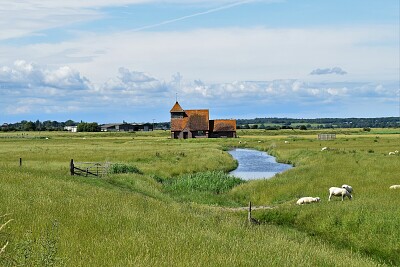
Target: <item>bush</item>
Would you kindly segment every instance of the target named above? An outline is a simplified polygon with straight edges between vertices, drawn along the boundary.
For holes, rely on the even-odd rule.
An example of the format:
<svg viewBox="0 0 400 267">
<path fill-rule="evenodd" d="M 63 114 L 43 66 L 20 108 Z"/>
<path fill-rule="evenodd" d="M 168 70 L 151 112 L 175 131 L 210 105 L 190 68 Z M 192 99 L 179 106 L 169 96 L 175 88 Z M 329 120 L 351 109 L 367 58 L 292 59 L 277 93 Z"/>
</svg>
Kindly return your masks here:
<svg viewBox="0 0 400 267">
<path fill-rule="evenodd" d="M 125 163 L 115 163 L 110 166 L 109 173 L 113 174 L 126 173 L 133 173 L 142 174 L 142 173 L 136 166 L 124 164 Z"/>
</svg>

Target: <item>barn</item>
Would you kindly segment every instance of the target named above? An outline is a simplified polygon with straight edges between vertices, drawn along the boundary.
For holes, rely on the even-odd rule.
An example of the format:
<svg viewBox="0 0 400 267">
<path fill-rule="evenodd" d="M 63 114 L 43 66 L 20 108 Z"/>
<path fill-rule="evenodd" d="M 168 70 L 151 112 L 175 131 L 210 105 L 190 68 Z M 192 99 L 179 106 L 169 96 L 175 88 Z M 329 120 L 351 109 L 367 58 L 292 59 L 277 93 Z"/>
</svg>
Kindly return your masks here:
<svg viewBox="0 0 400 267">
<path fill-rule="evenodd" d="M 142 124 L 122 123 L 114 123 L 112 124 L 105 124 L 101 125 L 101 131 L 104 132 L 124 132 L 143 131 L 152 131 L 153 129 L 152 125 L 150 124 Z"/>
</svg>

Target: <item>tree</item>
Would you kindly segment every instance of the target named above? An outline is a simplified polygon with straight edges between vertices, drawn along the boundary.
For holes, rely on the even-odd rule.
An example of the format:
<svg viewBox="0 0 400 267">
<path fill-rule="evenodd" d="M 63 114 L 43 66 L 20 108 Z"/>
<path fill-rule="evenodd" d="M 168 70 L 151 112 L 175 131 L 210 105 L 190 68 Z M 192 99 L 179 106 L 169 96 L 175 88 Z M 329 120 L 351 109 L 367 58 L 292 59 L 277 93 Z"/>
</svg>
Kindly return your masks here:
<svg viewBox="0 0 400 267">
<path fill-rule="evenodd" d="M 26 121 L 23 125 L 23 127 L 22 127 L 24 131 L 34 131 L 36 129 L 36 125 L 31 121 L 27 122 Z"/>
<path fill-rule="evenodd" d="M 91 123 L 82 122 L 78 124 L 77 129 L 78 132 L 95 132 L 99 131 L 99 128 L 98 123 L 95 122 Z"/>
<path fill-rule="evenodd" d="M 68 120 L 65 122 L 65 126 L 75 126 L 77 123 L 72 120 Z"/>
</svg>

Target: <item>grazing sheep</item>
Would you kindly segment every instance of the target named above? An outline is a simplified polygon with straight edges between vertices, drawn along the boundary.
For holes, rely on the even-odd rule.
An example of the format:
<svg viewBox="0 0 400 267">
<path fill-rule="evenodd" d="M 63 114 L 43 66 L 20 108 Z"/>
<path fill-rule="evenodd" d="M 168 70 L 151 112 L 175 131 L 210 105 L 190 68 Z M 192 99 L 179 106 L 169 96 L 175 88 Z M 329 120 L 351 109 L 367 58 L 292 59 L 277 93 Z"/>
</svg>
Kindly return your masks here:
<svg viewBox="0 0 400 267">
<path fill-rule="evenodd" d="M 296 203 L 297 205 L 308 204 L 312 203 L 313 202 L 320 202 L 320 198 L 318 197 L 303 197 L 299 199 Z"/>
<path fill-rule="evenodd" d="M 284 141 L 285 144 L 289 144 L 289 141 Z"/>
<path fill-rule="evenodd" d="M 389 152 L 388 155 L 395 155 L 397 153 L 393 152 Z"/>
<path fill-rule="evenodd" d="M 323 151 L 328 150 L 328 147 L 324 147 L 320 150 Z"/>
<path fill-rule="evenodd" d="M 393 185 L 388 188 L 392 189 L 400 189 L 400 185 Z"/>
<path fill-rule="evenodd" d="M 343 184 L 341 187 L 345 189 L 350 193 L 352 193 L 353 189 L 350 185 Z"/>
<path fill-rule="evenodd" d="M 351 201 L 352 197 L 352 196 L 346 189 L 342 188 L 335 187 L 331 187 L 330 189 L 329 187 L 329 198 L 328 200 L 330 201 L 332 196 L 341 196 L 343 201 L 345 196 L 347 196 Z"/>
</svg>

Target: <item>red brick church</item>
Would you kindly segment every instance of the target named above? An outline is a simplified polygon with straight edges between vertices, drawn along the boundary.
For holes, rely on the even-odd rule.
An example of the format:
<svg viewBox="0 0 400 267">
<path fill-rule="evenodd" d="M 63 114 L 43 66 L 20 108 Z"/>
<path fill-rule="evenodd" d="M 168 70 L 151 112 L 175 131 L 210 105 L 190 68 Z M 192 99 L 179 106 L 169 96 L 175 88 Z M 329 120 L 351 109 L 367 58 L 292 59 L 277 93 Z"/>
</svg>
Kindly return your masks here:
<svg viewBox="0 0 400 267">
<path fill-rule="evenodd" d="M 223 137 L 228 138 L 236 138 L 236 119 L 222 120 L 209 120 L 209 109 L 191 110 L 183 110 L 177 101 L 170 111 L 171 115 L 171 138 L 177 139 L 184 138 L 182 139 L 193 138 L 219 138 Z"/>
</svg>

